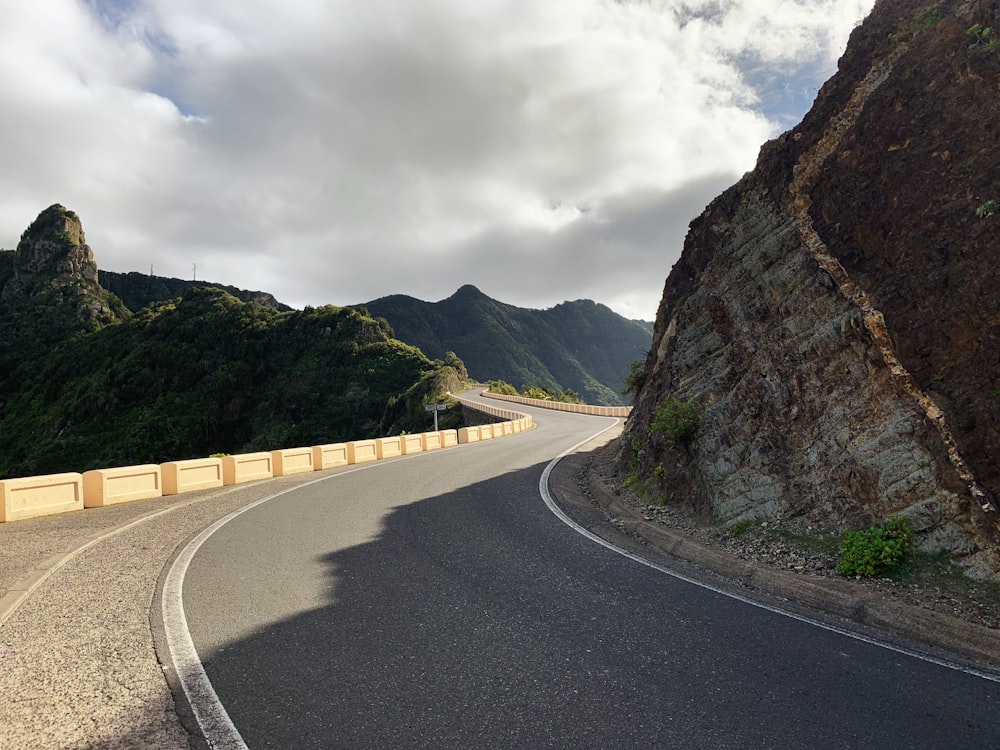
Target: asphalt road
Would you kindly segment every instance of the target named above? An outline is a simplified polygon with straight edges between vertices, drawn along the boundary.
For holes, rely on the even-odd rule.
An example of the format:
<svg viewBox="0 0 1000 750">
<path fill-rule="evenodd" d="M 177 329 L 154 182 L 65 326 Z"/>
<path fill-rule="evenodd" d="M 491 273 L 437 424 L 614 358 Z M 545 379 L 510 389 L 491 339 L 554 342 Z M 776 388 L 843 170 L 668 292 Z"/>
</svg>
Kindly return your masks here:
<svg viewBox="0 0 1000 750">
<path fill-rule="evenodd" d="M 1000 748 L 1000 684 L 838 634 L 670 577 L 590 542 L 557 519 L 539 498 L 539 478 L 551 458 L 614 421 L 536 410 L 537 429 L 519 436 L 372 465 L 300 487 L 240 514 L 209 536 L 193 556 L 183 581 L 183 606 L 191 636 L 213 688 L 247 747 L 262 748 Z"/>
</svg>

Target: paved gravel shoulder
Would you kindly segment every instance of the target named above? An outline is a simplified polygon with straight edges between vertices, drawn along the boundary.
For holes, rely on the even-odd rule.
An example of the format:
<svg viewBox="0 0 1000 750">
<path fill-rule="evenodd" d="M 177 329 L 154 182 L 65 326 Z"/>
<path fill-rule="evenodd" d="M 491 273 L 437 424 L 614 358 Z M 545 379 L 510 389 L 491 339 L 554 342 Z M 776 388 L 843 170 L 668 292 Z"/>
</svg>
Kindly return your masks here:
<svg viewBox="0 0 1000 750">
<path fill-rule="evenodd" d="M 176 715 L 173 699 L 154 650 L 150 624 L 152 598 L 163 567 L 180 543 L 218 518 L 253 501 L 332 472 L 280 478 L 218 490 L 0 525 L 0 541 L 3 594 L 10 603 L 24 587 L 24 576 L 32 577 L 63 560 L 66 553 L 116 528 L 168 508 L 174 508 L 98 542 L 65 562 L 12 612 L 0 632 L 0 750 L 67 748 L 189 748 L 189 738 Z"/>
</svg>

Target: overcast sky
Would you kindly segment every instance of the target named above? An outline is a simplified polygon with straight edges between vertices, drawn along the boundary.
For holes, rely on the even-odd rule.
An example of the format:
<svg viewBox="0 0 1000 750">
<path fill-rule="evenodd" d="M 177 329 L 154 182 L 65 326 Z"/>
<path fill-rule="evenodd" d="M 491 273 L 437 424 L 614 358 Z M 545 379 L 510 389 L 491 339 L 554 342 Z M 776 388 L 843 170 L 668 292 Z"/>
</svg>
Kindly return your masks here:
<svg viewBox="0 0 1000 750">
<path fill-rule="evenodd" d="M 191 278 L 196 264 L 198 278 L 271 292 L 290 305 L 352 304 L 397 292 L 436 302 L 468 282 L 503 302 L 540 309 L 580 297 L 594 299 L 629 317 L 651 320 L 689 223 L 712 198 L 753 167 L 761 143 L 797 123 L 835 67 L 851 29 L 868 13 L 870 0 L 199 0 L 0 0 L 0 247 L 15 248 L 20 234 L 39 212 L 56 201 L 79 213 L 100 269 Z"/>
</svg>

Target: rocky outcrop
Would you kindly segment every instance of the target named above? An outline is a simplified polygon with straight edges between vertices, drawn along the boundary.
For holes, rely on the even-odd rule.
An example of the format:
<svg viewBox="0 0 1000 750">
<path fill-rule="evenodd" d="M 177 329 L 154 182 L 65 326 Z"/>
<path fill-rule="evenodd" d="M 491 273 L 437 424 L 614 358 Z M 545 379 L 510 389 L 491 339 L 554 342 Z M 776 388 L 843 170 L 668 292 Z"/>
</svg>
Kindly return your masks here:
<svg viewBox="0 0 1000 750">
<path fill-rule="evenodd" d="M 911 0 L 879 1 L 868 20 L 853 33 L 836 76 L 821 89 L 813 108 L 798 127 L 763 147 L 756 169 L 711 204 L 691 225 L 681 258 L 667 280 L 645 376 L 623 443 L 623 461 L 662 484 L 661 490 L 724 522 L 778 513 L 815 527 L 860 528 L 894 514 L 908 515 L 924 549 L 945 549 L 974 576 L 997 577 L 1000 566 L 996 496 L 1000 489 L 1000 468 L 992 458 L 1000 451 L 1000 299 L 996 294 L 1000 271 L 994 199 L 1000 200 L 997 165 L 1000 110 L 994 93 L 1000 81 L 1000 56 L 980 29 L 1000 27 L 996 5 L 986 2 L 924 4 Z M 694 400 L 705 414 L 695 440 L 674 445 L 649 428 L 658 407 L 668 399 Z"/>
<path fill-rule="evenodd" d="M 56 307 L 76 318 L 85 329 L 91 330 L 119 319 L 125 311 L 120 302 L 105 292 L 98 283 L 98 271 L 92 250 L 87 243 L 80 219 L 75 213 L 57 203 L 43 211 L 21 236 L 18 246 L 6 264 L 9 269 L 7 278 L 0 278 L 0 300 L 10 303 L 31 299 L 35 308 Z"/>
</svg>

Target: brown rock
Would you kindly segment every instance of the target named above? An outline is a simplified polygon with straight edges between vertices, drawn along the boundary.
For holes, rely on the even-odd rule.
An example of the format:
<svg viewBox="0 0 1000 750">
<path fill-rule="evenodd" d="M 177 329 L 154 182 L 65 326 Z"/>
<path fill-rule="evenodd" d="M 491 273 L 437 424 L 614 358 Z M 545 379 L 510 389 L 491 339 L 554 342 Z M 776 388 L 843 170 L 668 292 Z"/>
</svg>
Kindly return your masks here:
<svg viewBox="0 0 1000 750">
<path fill-rule="evenodd" d="M 625 451 L 623 462 L 660 481 L 662 493 L 683 499 L 700 512 L 727 521 L 779 513 L 833 529 L 865 526 L 897 513 L 910 516 L 924 549 L 945 548 L 974 576 L 997 577 L 1000 570 L 1000 529 L 995 499 L 1000 485 L 1000 295 L 1000 256 L 995 217 L 978 208 L 999 197 L 1000 105 L 993 94 L 1000 83 L 1000 58 L 967 34 L 973 23 L 1000 29 L 997 9 L 985 2 L 942 2 L 928 8 L 921 0 L 879 0 L 868 20 L 854 32 L 835 76 L 821 89 L 813 108 L 798 127 L 763 147 L 756 169 L 710 204 L 691 225 L 682 256 L 668 277 L 648 361 L 650 376 L 639 396 L 622 444 L 644 444 L 641 453 Z M 670 397 L 695 400 L 705 412 L 704 423 L 692 444 L 675 446 L 647 430 L 657 406 Z"/>
</svg>

